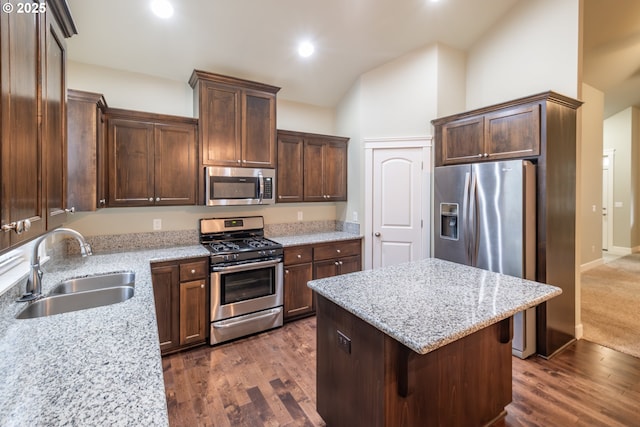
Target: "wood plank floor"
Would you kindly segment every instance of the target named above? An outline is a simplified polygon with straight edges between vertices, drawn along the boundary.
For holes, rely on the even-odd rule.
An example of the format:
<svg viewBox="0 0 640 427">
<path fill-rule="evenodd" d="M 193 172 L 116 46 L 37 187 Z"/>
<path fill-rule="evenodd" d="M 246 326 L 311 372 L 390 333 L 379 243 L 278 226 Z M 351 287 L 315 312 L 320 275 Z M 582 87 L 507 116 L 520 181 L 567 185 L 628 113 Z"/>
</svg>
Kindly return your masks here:
<svg viewBox="0 0 640 427">
<path fill-rule="evenodd" d="M 170 423 L 172 427 L 187 426 L 245 426 L 249 427 L 272 426 L 324 426 L 325 424 L 315 410 L 315 316 L 288 324 L 281 328 L 231 343 L 215 347 L 206 346 L 162 358 Z M 524 361 L 513 357 L 513 402 L 506 407 L 508 415 L 499 425 L 504 427 L 525 426 L 549 427 L 554 426 L 640 426 L 640 360 L 596 344 L 580 340 L 549 361 L 534 356 Z"/>
</svg>

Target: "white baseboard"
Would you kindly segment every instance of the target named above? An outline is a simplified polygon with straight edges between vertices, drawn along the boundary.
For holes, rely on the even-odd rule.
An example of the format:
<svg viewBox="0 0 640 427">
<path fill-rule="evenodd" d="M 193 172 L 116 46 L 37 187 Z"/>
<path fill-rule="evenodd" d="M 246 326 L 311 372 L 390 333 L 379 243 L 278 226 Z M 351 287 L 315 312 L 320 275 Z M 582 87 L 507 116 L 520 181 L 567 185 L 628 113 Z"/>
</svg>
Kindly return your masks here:
<svg viewBox="0 0 640 427">
<path fill-rule="evenodd" d="M 583 324 L 581 323 L 575 326 L 575 336 L 578 340 L 582 338 L 583 334 Z"/>
<path fill-rule="evenodd" d="M 608 253 L 614 255 L 618 255 L 622 256 L 629 255 L 632 253 L 632 248 L 624 247 L 613 246 L 609 248 Z"/>
<path fill-rule="evenodd" d="M 586 263 L 581 265 L 580 267 L 580 271 L 581 273 L 589 270 L 604 264 L 604 260 L 605 259 L 601 258 Z"/>
</svg>

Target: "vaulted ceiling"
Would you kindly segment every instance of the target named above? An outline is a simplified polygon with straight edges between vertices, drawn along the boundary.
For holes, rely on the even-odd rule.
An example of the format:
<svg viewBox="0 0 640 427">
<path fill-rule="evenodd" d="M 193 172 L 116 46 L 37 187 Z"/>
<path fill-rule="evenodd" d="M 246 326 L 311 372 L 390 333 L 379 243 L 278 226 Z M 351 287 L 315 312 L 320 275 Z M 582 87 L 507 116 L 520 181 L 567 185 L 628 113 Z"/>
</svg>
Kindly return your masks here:
<svg viewBox="0 0 640 427">
<path fill-rule="evenodd" d="M 173 18 L 162 20 L 151 14 L 148 0 L 68 0 L 80 34 L 68 40 L 69 60 L 147 74 L 187 82 L 194 68 L 250 79 L 282 87 L 279 98 L 326 107 L 334 107 L 359 75 L 397 57 L 434 42 L 439 42 L 465 51 L 517 2 L 529 0 L 325 0 L 172 0 L 175 10 Z M 605 117 L 632 105 L 640 105 L 640 0 L 584 0 L 583 80 L 605 93 Z M 315 43 L 316 51 L 312 57 L 303 59 L 296 54 L 297 43 L 305 38 Z"/>
</svg>

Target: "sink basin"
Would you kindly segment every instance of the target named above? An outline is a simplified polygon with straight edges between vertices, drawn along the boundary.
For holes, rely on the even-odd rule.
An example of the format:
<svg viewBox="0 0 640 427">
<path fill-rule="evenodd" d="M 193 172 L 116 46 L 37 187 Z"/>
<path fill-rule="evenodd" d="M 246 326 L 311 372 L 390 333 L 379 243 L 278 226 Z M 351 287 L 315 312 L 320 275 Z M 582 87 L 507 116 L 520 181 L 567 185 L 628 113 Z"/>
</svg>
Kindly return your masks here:
<svg viewBox="0 0 640 427">
<path fill-rule="evenodd" d="M 106 287 L 101 289 L 62 294 L 54 294 L 33 302 L 26 307 L 17 315 L 17 319 L 27 319 L 40 317 L 92 308 L 109 305 L 125 301 L 134 296 L 134 285 L 118 286 Z"/>
<path fill-rule="evenodd" d="M 119 286 L 132 286 L 135 281 L 135 272 L 119 272 L 117 273 L 113 273 L 99 274 L 90 276 L 65 280 L 57 285 L 51 290 L 50 294 L 66 294 L 78 292 L 90 291 Z"/>
</svg>

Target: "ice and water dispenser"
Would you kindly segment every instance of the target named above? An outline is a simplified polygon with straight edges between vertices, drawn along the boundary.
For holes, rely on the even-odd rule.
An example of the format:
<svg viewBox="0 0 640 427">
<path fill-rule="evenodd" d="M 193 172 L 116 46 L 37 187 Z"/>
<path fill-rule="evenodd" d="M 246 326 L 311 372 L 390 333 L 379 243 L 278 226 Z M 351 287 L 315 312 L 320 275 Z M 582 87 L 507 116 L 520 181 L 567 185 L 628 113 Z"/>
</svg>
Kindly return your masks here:
<svg viewBox="0 0 640 427">
<path fill-rule="evenodd" d="M 458 213 L 459 211 L 457 203 L 440 203 L 440 237 L 445 239 L 458 240 L 458 230 L 459 222 Z"/>
</svg>

